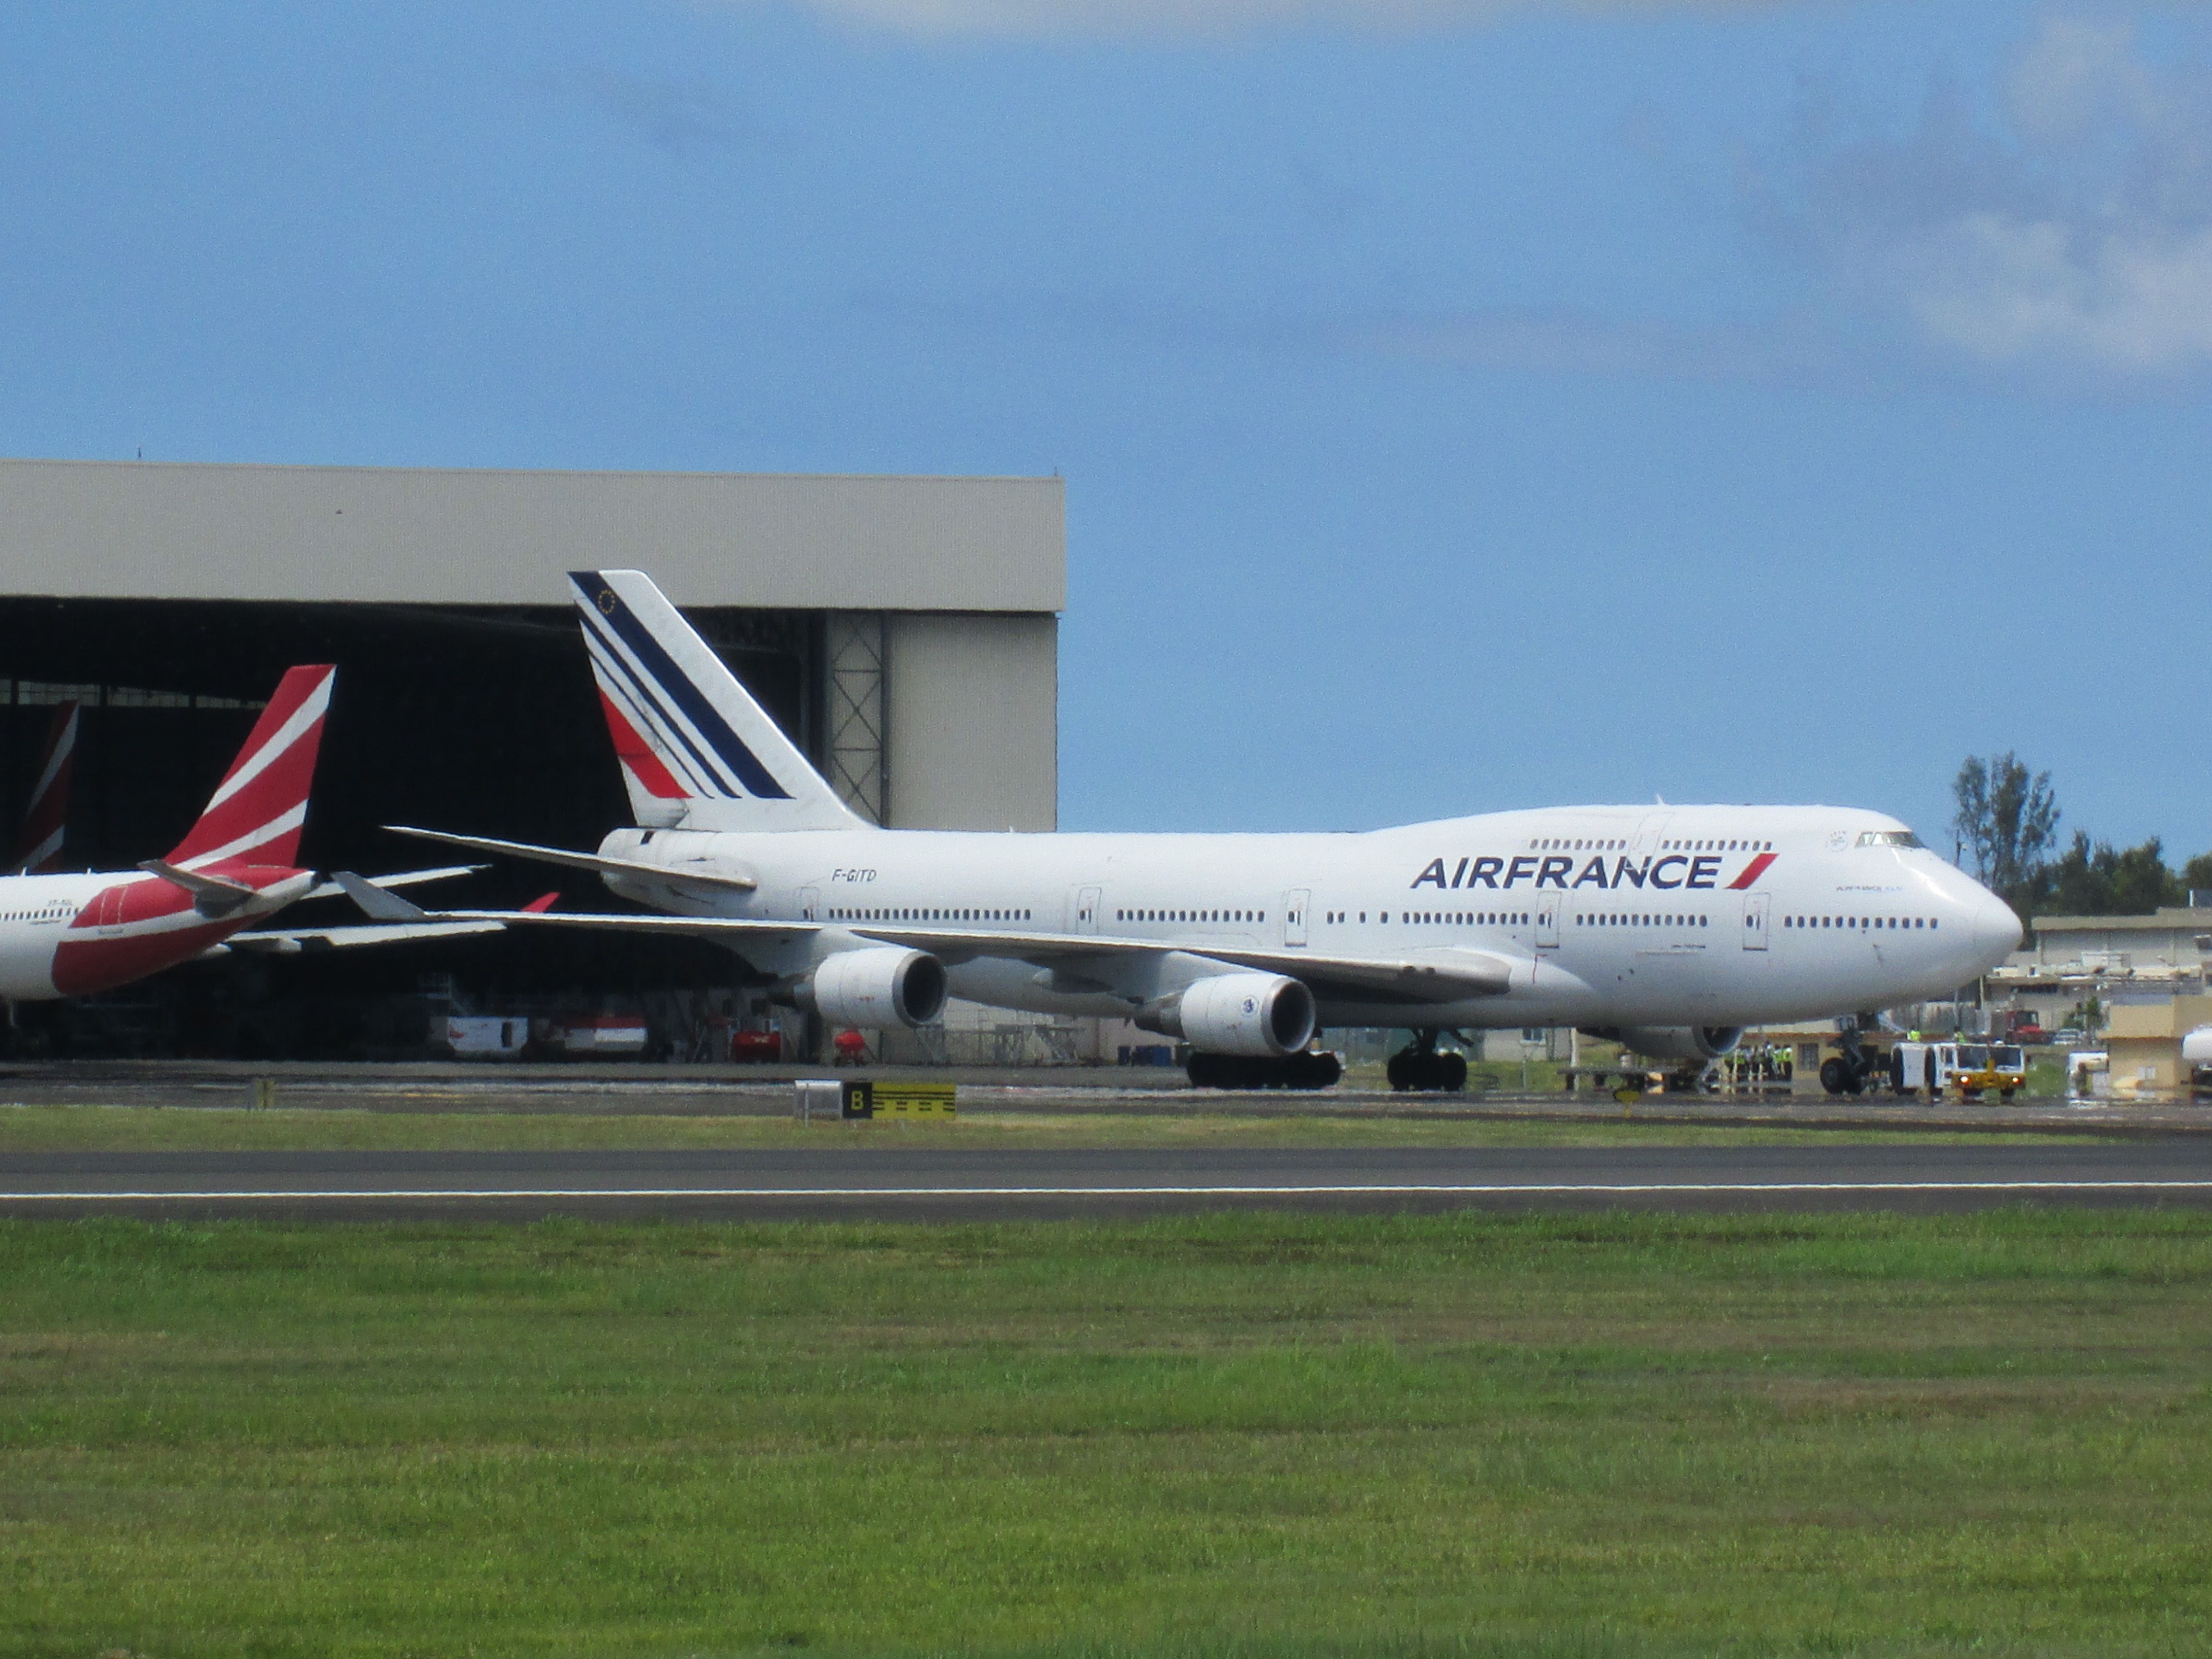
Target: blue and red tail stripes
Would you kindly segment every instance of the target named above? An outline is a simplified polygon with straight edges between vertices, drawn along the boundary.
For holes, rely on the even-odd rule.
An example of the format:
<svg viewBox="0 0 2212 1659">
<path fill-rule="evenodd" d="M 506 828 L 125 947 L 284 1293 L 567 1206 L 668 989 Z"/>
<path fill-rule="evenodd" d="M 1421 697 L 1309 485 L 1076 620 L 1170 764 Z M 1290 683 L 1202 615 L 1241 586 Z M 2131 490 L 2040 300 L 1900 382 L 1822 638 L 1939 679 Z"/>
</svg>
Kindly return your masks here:
<svg viewBox="0 0 2212 1659">
<path fill-rule="evenodd" d="M 791 793 L 781 786 L 611 586 L 596 573 L 577 573 L 570 578 L 578 586 L 584 635 L 605 697 L 660 740 L 663 752 L 672 754 L 672 781 L 678 780 L 688 795 L 704 798 L 788 799 Z"/>
<path fill-rule="evenodd" d="M 848 826 L 852 816 L 718 657 L 646 576 L 635 571 L 584 571 L 569 574 L 582 631 L 605 719 L 639 823 L 766 829 Z"/>
</svg>

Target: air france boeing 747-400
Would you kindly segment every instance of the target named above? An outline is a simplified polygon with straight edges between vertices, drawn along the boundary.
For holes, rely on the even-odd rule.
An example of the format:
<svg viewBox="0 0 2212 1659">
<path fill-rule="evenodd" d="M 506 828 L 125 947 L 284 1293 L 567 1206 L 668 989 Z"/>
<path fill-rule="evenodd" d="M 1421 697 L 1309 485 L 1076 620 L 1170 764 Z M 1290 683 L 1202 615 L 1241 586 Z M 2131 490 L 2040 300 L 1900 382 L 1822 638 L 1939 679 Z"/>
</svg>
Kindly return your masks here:
<svg viewBox="0 0 2212 1659">
<path fill-rule="evenodd" d="M 1869 1011 L 1947 994 L 2002 961 L 2021 939 L 2021 923 L 2001 900 L 1923 846 L 1902 823 L 1875 812 L 1815 806 L 1583 806 L 1503 812 L 1353 834 L 1021 834 L 885 830 L 856 818 L 645 574 L 616 570 L 571 577 L 586 646 L 636 819 L 589 854 L 422 830 L 403 833 L 598 872 L 611 890 L 664 915 L 441 912 L 438 918 L 702 936 L 732 949 L 769 995 L 860 1029 L 935 1021 L 949 994 L 1008 1009 L 1124 1018 L 1189 1043 L 1193 1081 L 1230 1085 L 1334 1081 L 1334 1063 L 1306 1053 L 1317 1025 L 1407 1027 L 1419 1062 L 1443 1030 L 1568 1025 L 1620 1038 L 1642 1054 L 1693 1062 L 1728 1053 L 1747 1025 Z M 1414 1064 L 1407 1075 L 1435 1086 L 1445 1069 Z"/>
</svg>

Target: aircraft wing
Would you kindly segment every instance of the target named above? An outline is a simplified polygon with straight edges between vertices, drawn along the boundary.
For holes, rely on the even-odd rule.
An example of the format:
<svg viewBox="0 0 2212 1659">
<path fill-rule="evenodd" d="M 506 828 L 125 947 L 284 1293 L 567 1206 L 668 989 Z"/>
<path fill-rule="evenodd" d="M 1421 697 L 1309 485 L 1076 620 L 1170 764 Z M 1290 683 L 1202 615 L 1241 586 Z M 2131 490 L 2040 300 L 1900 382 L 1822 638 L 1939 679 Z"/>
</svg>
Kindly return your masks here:
<svg viewBox="0 0 2212 1659">
<path fill-rule="evenodd" d="M 1506 994 L 1516 965 L 1516 959 L 1487 952 L 1448 948 L 1417 951 L 1400 957 L 1346 957 L 1302 950 L 1248 947 L 1231 941 L 1181 944 L 1109 936 L 1037 933 L 873 925 L 842 927 L 854 936 L 927 951 L 953 964 L 986 957 L 1011 958 L 1106 984 L 1099 972 L 1112 962 L 1176 954 L 1298 978 L 1322 999 L 1427 1004 Z M 697 938 L 741 949 L 744 941 L 787 940 L 821 933 L 828 924 L 765 919 L 557 912 L 456 911 L 429 913 L 436 918 L 505 924 L 547 925 Z"/>
<path fill-rule="evenodd" d="M 490 867 L 487 865 L 465 865 L 412 871 L 362 878 L 379 889 L 391 890 L 453 878 L 480 872 Z M 301 896 L 300 902 L 342 896 L 346 890 L 334 880 L 325 880 Z"/>
</svg>

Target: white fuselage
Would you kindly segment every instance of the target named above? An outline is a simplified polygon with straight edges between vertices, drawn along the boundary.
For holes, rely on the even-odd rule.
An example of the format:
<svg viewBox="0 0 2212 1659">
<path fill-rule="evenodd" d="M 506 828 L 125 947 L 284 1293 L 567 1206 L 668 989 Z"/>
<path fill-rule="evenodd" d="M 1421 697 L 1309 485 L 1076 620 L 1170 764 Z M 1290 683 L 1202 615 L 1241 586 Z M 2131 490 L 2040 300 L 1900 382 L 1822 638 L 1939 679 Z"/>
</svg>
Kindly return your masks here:
<svg viewBox="0 0 2212 1659">
<path fill-rule="evenodd" d="M 2020 922 L 2000 900 L 1875 812 L 1815 807 L 1590 806 L 1492 814 L 1361 833 L 1248 835 L 991 834 L 862 829 L 758 833 L 623 830 L 605 839 L 602 855 L 670 866 L 672 882 L 610 875 L 613 890 L 665 912 L 823 923 L 823 933 L 743 950 L 762 972 L 786 975 L 867 939 L 872 924 L 1125 939 L 1154 946 L 1072 975 L 1041 970 L 1033 958 L 947 956 L 953 994 L 993 1006 L 1110 1017 L 1218 970 L 1207 952 L 1244 948 L 1327 960 L 1414 961 L 1478 951 L 1512 964 L 1509 992 L 1419 1006 L 1321 992 L 1320 1015 L 1327 1024 L 1492 1027 L 1755 1024 L 1873 1009 L 1948 994 L 2002 960 L 2020 939 Z M 750 894 L 682 885 L 684 867 L 752 878 Z"/>
<path fill-rule="evenodd" d="M 293 902 L 313 880 L 308 872 L 277 868 L 248 868 L 225 864 L 214 870 L 258 888 L 257 894 L 214 918 L 198 913 L 190 896 L 156 876 L 134 872 L 0 877 L 0 1000 L 33 1001 L 87 994 L 132 981 L 198 956 L 240 929 Z"/>
</svg>

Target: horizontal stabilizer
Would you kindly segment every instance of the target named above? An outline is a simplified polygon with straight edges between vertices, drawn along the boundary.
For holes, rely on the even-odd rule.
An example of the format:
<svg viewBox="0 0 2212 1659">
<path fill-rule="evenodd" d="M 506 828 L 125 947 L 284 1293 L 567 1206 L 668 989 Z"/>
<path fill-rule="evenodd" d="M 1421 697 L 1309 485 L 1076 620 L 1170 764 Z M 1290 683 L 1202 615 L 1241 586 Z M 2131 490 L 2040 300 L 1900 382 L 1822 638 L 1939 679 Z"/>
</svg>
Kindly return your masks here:
<svg viewBox="0 0 2212 1659">
<path fill-rule="evenodd" d="M 389 832 L 429 841 L 572 868 L 697 889 L 747 893 L 757 891 L 757 883 L 751 877 L 726 870 L 715 872 L 696 871 L 641 861 L 605 858 L 596 854 L 404 826 L 387 825 Z"/>
<path fill-rule="evenodd" d="M 257 890 L 249 885 L 181 868 L 160 859 L 142 861 L 137 868 L 155 875 L 192 896 L 195 907 L 201 914 L 213 918 L 226 915 L 245 906 L 257 896 Z"/>
</svg>

